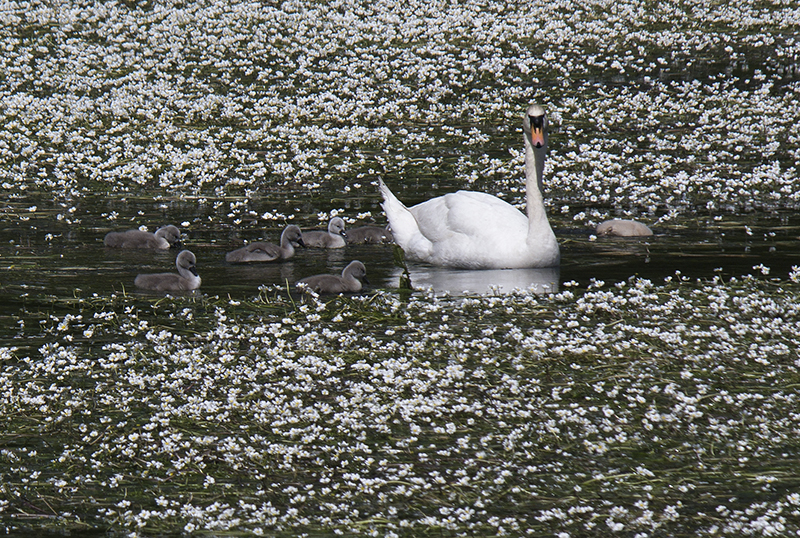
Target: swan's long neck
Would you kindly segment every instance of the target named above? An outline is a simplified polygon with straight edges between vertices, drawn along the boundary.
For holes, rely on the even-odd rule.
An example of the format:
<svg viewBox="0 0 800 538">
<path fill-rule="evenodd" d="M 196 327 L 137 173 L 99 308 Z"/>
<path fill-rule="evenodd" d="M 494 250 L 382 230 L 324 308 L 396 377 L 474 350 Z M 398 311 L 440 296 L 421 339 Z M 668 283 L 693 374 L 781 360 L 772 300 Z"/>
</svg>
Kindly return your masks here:
<svg viewBox="0 0 800 538">
<path fill-rule="evenodd" d="M 294 255 L 295 251 L 294 246 L 292 242 L 289 238 L 285 231 L 281 236 L 281 241 L 280 248 L 283 252 L 285 257 L 290 257 Z"/>
<path fill-rule="evenodd" d="M 531 143 L 529 133 L 524 133 L 525 145 L 526 198 L 526 209 L 529 222 L 529 228 L 532 229 L 539 226 L 542 221 L 547 222 L 542 192 L 543 188 L 543 176 L 545 161 L 545 156 L 546 146 L 541 148 L 534 148 Z"/>
<path fill-rule="evenodd" d="M 183 277 L 190 280 L 195 279 L 199 279 L 198 273 L 195 264 L 186 264 L 184 261 L 182 264 L 180 259 L 176 264 L 177 269 L 179 274 Z"/>
</svg>

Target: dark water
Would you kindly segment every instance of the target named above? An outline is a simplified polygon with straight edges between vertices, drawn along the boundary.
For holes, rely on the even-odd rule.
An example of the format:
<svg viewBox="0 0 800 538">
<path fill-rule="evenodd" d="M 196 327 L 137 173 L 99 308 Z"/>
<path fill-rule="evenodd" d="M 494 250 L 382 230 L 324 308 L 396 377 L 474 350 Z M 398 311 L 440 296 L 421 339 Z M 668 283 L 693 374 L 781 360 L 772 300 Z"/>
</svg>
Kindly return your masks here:
<svg viewBox="0 0 800 538">
<path fill-rule="evenodd" d="M 396 290 L 402 270 L 395 265 L 392 245 L 350 245 L 342 249 L 300 249 L 294 258 L 284 263 L 235 265 L 225 262 L 224 254 L 248 241 L 260 239 L 277 242 L 284 223 L 256 218 L 236 224 L 223 224 L 222 204 L 186 202 L 169 204 L 118 202 L 103 201 L 92 207 L 91 201 L 83 200 L 80 209 L 72 212 L 27 198 L 7 206 L 0 232 L 0 292 L 6 316 L 20 297 L 74 298 L 115 293 L 139 293 L 132 284 L 138 273 L 175 271 L 174 262 L 178 249 L 162 251 L 107 249 L 101 241 L 107 231 L 133 228 L 134 221 L 153 229 L 168 222 L 181 226 L 184 232 L 183 247 L 195 252 L 202 281 L 201 293 L 211 296 L 249 298 L 257 295 L 260 285 L 291 287 L 302 277 L 325 272 L 337 273 L 352 260 L 359 259 L 367 265 L 369 284 L 366 289 Z M 461 271 L 408 262 L 413 286 L 451 293 L 503 291 L 535 285 L 544 292 L 561 288 L 564 282 L 576 282 L 583 287 L 594 280 L 612 284 L 635 276 L 658 282 L 679 273 L 691 278 L 736 277 L 748 274 L 764 277 L 760 265 L 770 268 L 767 277 L 786 278 L 793 265 L 800 265 L 800 218 L 788 212 L 765 215 L 756 213 L 739 218 L 683 220 L 653 226 L 656 235 L 646 238 L 593 237 L 592 230 L 550 217 L 563 251 L 560 269 L 539 270 Z M 291 220 L 305 229 L 323 227 L 314 213 L 305 218 Z M 381 217 L 377 196 L 360 205 Z M 113 211 L 120 215 L 112 222 L 102 216 Z"/>
</svg>

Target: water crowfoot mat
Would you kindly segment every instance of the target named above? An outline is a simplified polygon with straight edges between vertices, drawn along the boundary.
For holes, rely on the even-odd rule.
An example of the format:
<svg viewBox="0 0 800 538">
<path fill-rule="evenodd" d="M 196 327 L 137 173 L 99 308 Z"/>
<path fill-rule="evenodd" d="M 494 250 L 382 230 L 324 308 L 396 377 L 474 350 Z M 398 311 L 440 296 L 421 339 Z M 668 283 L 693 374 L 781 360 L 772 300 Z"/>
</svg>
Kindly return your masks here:
<svg viewBox="0 0 800 538">
<path fill-rule="evenodd" d="M 797 268 L 800 137 L 800 15 L 795 2 L 534 1 L 226 2 L 33 1 L 0 4 L 0 510 L 0 534 L 15 536 L 48 533 L 76 536 L 559 536 L 782 536 L 798 534 L 798 297 Z M 522 292 L 466 298 L 398 290 L 390 246 L 358 250 L 374 284 L 363 297 L 297 302 L 284 295 L 289 285 L 305 276 L 342 269 L 342 260 L 304 255 L 271 270 L 231 267 L 223 254 L 250 242 L 275 238 L 288 223 L 311 229 L 337 215 L 351 224 L 385 225 L 375 186 L 381 177 L 409 204 L 463 188 L 487 192 L 523 207 L 520 114 L 534 100 L 545 106 L 552 121 L 544 199 L 564 256 L 555 295 Z M 180 297 L 136 295 L 130 290 L 136 274 L 172 266 L 174 253 L 126 255 L 101 246 L 107 231 L 177 224 L 202 269 L 202 290 Z M 654 228 L 653 240 L 621 242 L 589 234 L 606 218 L 637 218 Z"/>
<path fill-rule="evenodd" d="M 108 529 L 150 535 L 168 533 L 289 535 L 334 533 L 399 536 L 549 535 L 736 536 L 798 533 L 800 498 L 797 493 L 798 417 L 800 286 L 793 281 L 745 279 L 696 281 L 678 276 L 658 284 L 637 278 L 611 286 L 570 287 L 548 298 L 529 294 L 459 298 L 414 295 L 404 300 L 385 294 L 296 304 L 273 288 L 248 301 L 185 298 L 146 300 L 125 296 L 47 304 L 32 302 L 26 308 L 40 312 L 41 323 L 20 329 L 19 345 L 0 349 L 1 481 L 0 521 L 7 529 Z"/>
</svg>

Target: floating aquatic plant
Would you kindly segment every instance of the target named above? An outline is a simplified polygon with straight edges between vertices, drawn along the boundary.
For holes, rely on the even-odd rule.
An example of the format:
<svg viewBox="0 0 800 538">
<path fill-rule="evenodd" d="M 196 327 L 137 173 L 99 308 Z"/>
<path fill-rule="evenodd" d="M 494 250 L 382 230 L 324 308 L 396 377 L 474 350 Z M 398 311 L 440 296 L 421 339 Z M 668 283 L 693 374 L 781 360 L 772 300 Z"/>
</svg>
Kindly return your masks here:
<svg viewBox="0 0 800 538">
<path fill-rule="evenodd" d="M 798 356 L 799 292 L 788 280 L 780 297 L 770 292 L 778 282 L 752 279 L 693 281 L 679 275 L 660 285 L 636 278 L 610 287 L 599 281 L 584 290 L 571 286 L 550 298 L 523 293 L 465 298 L 379 295 L 294 303 L 278 288 L 265 288 L 254 300 L 187 299 L 148 301 L 120 296 L 73 302 L 66 313 L 42 320 L 42 344 L 37 350 L 3 349 L 1 406 L 4 421 L 2 521 L 16 528 L 48 521 L 47 527 L 105 527 L 138 533 L 243 531 L 268 534 L 333 532 L 417 535 L 433 532 L 449 535 L 623 532 L 678 535 L 796 532 L 799 501 L 791 462 L 798 456 L 795 384 L 800 380 Z"/>
<path fill-rule="evenodd" d="M 50 290 L 24 283 L 19 316 L 7 316 L 0 353 L 0 521 L 10 531 L 109 529 L 133 534 L 362 534 L 391 536 L 558 535 L 785 535 L 799 532 L 797 483 L 798 277 L 796 269 L 787 280 L 692 281 L 679 275 L 665 283 L 634 279 L 615 284 L 569 285 L 549 298 L 522 293 L 467 298 L 388 294 L 295 303 L 279 288 L 264 288 L 252 300 L 193 297 L 151 300 L 125 295 L 41 299 Z M 296 219 L 297 206 L 259 206 L 254 200 L 293 200 L 321 193 L 378 199 L 368 186 L 384 175 L 413 197 L 435 189 L 473 187 L 522 204 L 519 114 L 527 103 L 541 101 L 553 120 L 547 178 L 549 213 L 567 223 L 592 224 L 610 213 L 649 214 L 666 226 L 685 214 L 717 220 L 746 209 L 797 209 L 799 13 L 791 3 L 686 3 L 630 1 L 607 3 L 384 2 L 360 5 L 340 2 L 6 3 L 0 9 L 3 48 L 0 117 L 0 220 L 33 224 L 51 214 L 66 227 L 91 218 L 80 201 L 101 194 L 111 200 L 148 201 L 164 212 L 173 198 L 208 203 L 225 226 L 244 228 Z M 102 216 L 117 227 L 146 210 L 110 204 Z M 309 211 L 329 215 L 350 203 L 337 199 Z M 13 263 L 34 265 L 42 259 L 25 252 Z M 34 193 L 42 200 L 22 206 L 15 200 Z"/>
<path fill-rule="evenodd" d="M 515 7 L 526 16 L 510 16 L 506 6 L 475 3 L 447 6 L 414 2 L 376 6 L 294 3 L 266 6 L 238 2 L 159 6 L 9 4 L 2 9 L 9 37 L 5 42 L 0 171 L 3 188 L 43 190 L 77 198 L 99 191 L 122 197 L 143 192 L 161 196 L 231 196 L 289 188 L 331 192 L 374 181 L 377 175 L 465 185 L 521 200 L 518 113 L 530 101 L 542 101 L 562 129 L 551 137 L 548 190 L 569 215 L 581 214 L 587 204 L 607 212 L 678 214 L 703 205 L 714 215 L 741 207 L 796 208 L 798 128 L 796 10 L 780 3 L 763 10 L 751 3 L 706 7 L 633 1 L 557 7 L 534 3 Z"/>
</svg>

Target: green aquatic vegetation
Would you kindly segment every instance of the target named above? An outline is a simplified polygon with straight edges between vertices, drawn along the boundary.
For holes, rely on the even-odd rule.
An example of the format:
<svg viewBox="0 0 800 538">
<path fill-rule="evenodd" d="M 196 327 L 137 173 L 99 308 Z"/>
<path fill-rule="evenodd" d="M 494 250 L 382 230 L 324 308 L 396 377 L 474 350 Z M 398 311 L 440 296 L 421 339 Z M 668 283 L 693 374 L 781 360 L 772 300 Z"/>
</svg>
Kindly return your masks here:
<svg viewBox="0 0 800 538">
<path fill-rule="evenodd" d="M 39 350 L 4 348 L 0 354 L 3 484 L 0 521 L 13 528 L 106 528 L 149 535 L 169 532 L 294 534 L 335 532 L 396 535 L 570 534 L 617 532 L 676 535 L 795 532 L 800 504 L 791 462 L 798 456 L 796 408 L 800 373 L 797 359 L 800 291 L 794 282 L 753 279 L 694 281 L 678 275 L 661 284 L 635 278 L 610 287 L 599 281 L 582 290 L 573 284 L 551 297 L 523 293 L 475 297 L 377 294 L 344 298 L 295 300 L 278 287 L 264 287 L 253 299 L 101 297 L 71 302 L 43 325 Z"/>
<path fill-rule="evenodd" d="M 546 185 L 548 210 L 559 228 L 586 228 L 614 213 L 644 215 L 676 232 L 699 215 L 720 232 L 751 226 L 756 217 L 731 223 L 749 209 L 796 209 L 798 202 L 797 10 L 789 3 L 532 2 L 527 4 L 386 2 L 358 5 L 336 2 L 135 4 L 32 1 L 0 7 L 4 52 L 0 57 L 0 178 L 10 239 L 0 360 L 0 525 L 12 533 L 66 530 L 135 534 L 464 536 L 487 535 L 771 536 L 798 533 L 800 498 L 792 462 L 798 457 L 798 274 L 786 280 L 632 281 L 567 285 L 551 297 L 520 293 L 478 297 L 444 297 L 407 291 L 346 298 L 291 298 L 283 287 L 264 287 L 252 299 L 191 296 L 153 299 L 97 286 L 100 295 L 85 297 L 75 288 L 96 275 L 95 266 L 58 269 L 55 290 L 35 274 L 61 248 L 92 243 L 104 228 L 179 217 L 196 242 L 211 244 L 232 228 L 254 237 L 334 208 L 379 211 L 373 184 L 381 176 L 410 202 L 466 186 L 522 202 L 519 114 L 532 100 L 544 103 L 552 121 Z M 85 234 L 61 243 L 57 235 Z M 786 230 L 786 252 L 796 238 Z"/>
<path fill-rule="evenodd" d="M 508 6 L 486 4 L 441 6 L 422 3 L 358 6 L 306 3 L 265 6 L 237 2 L 142 8 L 125 4 L 84 6 L 8 5 L 3 10 L 6 47 L 0 152 L 3 189 L 40 190 L 78 200 L 98 192 L 135 196 L 143 191 L 159 199 L 271 193 L 283 187 L 324 192 L 375 182 L 376 176 L 419 179 L 421 190 L 430 191 L 432 184 L 505 193 L 520 202 L 518 117 L 525 104 L 541 100 L 553 120 L 546 201 L 558 200 L 562 213 L 590 225 L 612 211 L 661 215 L 693 214 L 699 204 L 716 216 L 740 207 L 796 208 L 797 114 L 796 11 L 787 5 L 696 6 L 633 1 L 615 5 L 526 5 L 524 17 L 508 17 Z M 587 202 L 601 214 L 587 218 L 582 209 Z"/>
</svg>

